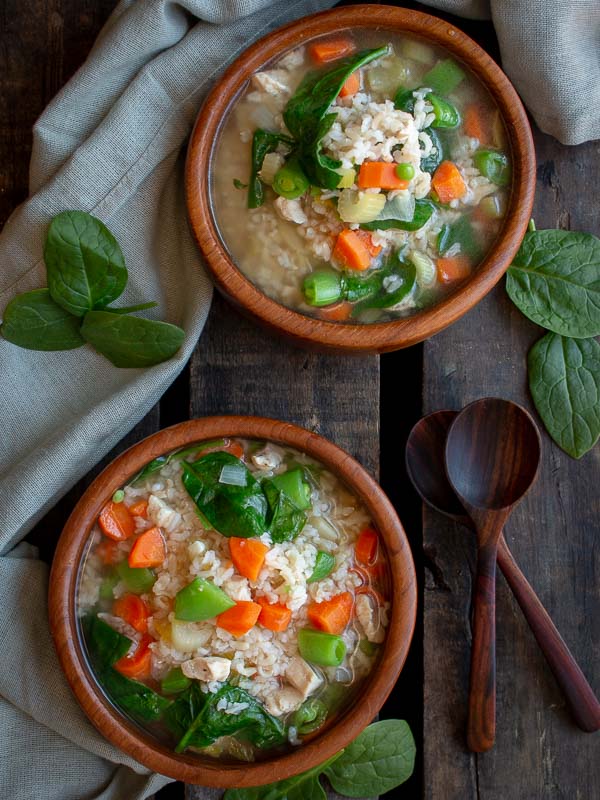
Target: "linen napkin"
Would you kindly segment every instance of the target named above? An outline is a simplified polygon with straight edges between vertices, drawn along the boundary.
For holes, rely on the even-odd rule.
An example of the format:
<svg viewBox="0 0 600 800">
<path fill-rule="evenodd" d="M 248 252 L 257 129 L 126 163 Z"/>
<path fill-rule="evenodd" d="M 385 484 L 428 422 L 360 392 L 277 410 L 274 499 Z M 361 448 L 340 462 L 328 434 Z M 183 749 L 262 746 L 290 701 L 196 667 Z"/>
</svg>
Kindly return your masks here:
<svg viewBox="0 0 600 800">
<path fill-rule="evenodd" d="M 85 64 L 53 101 L 35 126 L 30 178 L 31 198 L 12 215 L 0 238 L 0 313 L 15 293 L 45 285 L 42 246 L 50 217 L 66 208 L 84 209 L 106 221 L 124 250 L 130 276 L 123 302 L 158 299 L 157 317 L 181 325 L 186 331 L 185 343 L 177 357 L 149 370 L 117 370 L 87 347 L 61 353 L 25 352 L 0 339 L 0 407 L 3 421 L 0 436 L 0 638 L 4 645 L 0 669 L 0 796 L 14 798 L 133 800 L 149 796 L 169 779 L 152 774 L 106 742 L 85 719 L 62 676 L 48 632 L 46 602 L 48 571 L 31 546 L 19 542 L 52 504 L 116 444 L 157 401 L 185 364 L 202 330 L 210 305 L 211 290 L 186 225 L 182 188 L 183 146 L 203 97 L 223 68 L 255 39 L 287 21 L 333 5 L 333 0 L 122 0 L 106 24 Z M 566 5 L 555 0 L 431 0 L 430 5 L 465 16 L 494 19 L 502 50 L 503 63 L 541 127 L 569 144 L 600 136 L 600 68 L 597 45 L 600 11 L 597 0 L 574 0 Z M 220 795 L 207 789 L 206 799 Z"/>
</svg>

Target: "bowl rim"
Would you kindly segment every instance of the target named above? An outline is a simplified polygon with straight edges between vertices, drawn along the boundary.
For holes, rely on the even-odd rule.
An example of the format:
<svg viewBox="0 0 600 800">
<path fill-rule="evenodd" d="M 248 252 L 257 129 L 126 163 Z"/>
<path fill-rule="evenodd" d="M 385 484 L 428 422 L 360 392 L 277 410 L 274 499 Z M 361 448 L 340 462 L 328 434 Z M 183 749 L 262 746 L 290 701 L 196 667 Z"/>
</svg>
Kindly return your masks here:
<svg viewBox="0 0 600 800">
<path fill-rule="evenodd" d="M 321 763 L 348 744 L 375 716 L 391 691 L 404 664 L 415 628 L 417 600 L 415 567 L 406 535 L 393 506 L 379 485 L 352 456 L 322 436 L 293 424 L 268 418 L 245 416 L 216 416 L 189 420 L 160 431 L 144 439 L 119 455 L 95 479 L 78 501 L 62 532 L 53 561 L 49 584 L 49 624 L 61 666 L 79 703 L 94 726 L 112 743 L 150 769 L 181 781 L 223 788 L 255 786 L 292 776 Z M 153 458 L 192 443 L 227 436 L 266 440 L 294 447 L 320 461 L 343 481 L 363 502 L 380 533 L 386 548 L 391 576 L 392 602 L 384 650 L 372 671 L 360 703 L 348 709 L 323 733 L 295 750 L 275 758 L 249 764 L 224 762 L 175 753 L 124 716 L 104 695 L 87 662 L 75 613 L 76 594 L 80 564 L 87 547 L 90 531 L 101 509 L 115 491 Z"/>
<path fill-rule="evenodd" d="M 241 311 L 270 330 L 308 347 L 349 352 L 385 352 L 412 345 L 439 332 L 462 316 L 486 295 L 501 278 L 518 250 L 531 216 L 535 186 L 535 151 L 527 114 L 516 91 L 500 67 L 478 44 L 451 23 L 422 12 L 384 5 L 354 5 L 313 14 L 290 23 L 272 32 L 245 50 L 231 65 L 212 89 L 198 114 L 188 148 L 185 172 L 185 187 L 188 218 L 192 233 L 204 257 L 215 285 Z M 280 52 L 296 47 L 316 37 L 346 29 L 383 27 L 399 33 L 406 32 L 441 47 L 464 62 L 488 90 L 500 110 L 509 139 L 513 177 L 509 202 L 503 225 L 491 249 L 471 277 L 454 292 L 436 304 L 412 316 L 388 322 L 366 324 L 336 323 L 309 317 L 270 298 L 254 285 L 234 263 L 221 238 L 214 217 L 210 200 L 209 169 L 222 126 L 234 101 L 245 86 L 251 75 Z"/>
</svg>

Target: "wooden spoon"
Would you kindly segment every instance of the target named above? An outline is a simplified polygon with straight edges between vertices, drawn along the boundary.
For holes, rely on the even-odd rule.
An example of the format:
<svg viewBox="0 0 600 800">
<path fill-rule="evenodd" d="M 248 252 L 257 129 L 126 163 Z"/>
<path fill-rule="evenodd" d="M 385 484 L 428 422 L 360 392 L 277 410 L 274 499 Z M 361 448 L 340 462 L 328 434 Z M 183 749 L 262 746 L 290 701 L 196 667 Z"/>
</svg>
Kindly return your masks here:
<svg viewBox="0 0 600 800">
<path fill-rule="evenodd" d="M 600 704 L 583 673 L 541 602 L 514 559 L 503 534 L 500 535 L 497 562 L 525 617 L 552 672 L 568 703 L 576 723 L 584 732 L 593 732 L 600 729 Z M 451 487 L 444 470 L 444 452 L 448 429 L 457 415 L 456 411 L 442 410 L 428 415 L 417 422 L 409 434 L 406 450 L 406 464 L 409 477 L 424 502 L 442 514 L 472 529 L 474 525 Z"/>
<path fill-rule="evenodd" d="M 527 411 L 515 403 L 495 398 L 484 398 L 468 405 L 457 416 L 448 430 L 445 453 L 446 470 L 450 483 L 475 525 L 478 549 L 473 620 L 473 633 L 467 730 L 467 744 L 472 751 L 483 752 L 492 748 L 495 736 L 495 573 L 499 539 L 503 528 L 513 509 L 529 489 L 537 476 L 541 447 L 539 431 Z"/>
</svg>

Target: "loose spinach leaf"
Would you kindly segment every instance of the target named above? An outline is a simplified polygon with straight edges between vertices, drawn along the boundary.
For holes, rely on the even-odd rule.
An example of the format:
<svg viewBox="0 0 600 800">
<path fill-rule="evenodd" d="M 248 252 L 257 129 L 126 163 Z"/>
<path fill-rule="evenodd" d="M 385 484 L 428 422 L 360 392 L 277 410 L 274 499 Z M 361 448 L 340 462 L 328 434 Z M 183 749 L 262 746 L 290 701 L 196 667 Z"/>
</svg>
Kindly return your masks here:
<svg viewBox="0 0 600 800">
<path fill-rule="evenodd" d="M 415 202 L 415 212 L 412 220 L 408 221 L 391 219 L 387 220 L 376 220 L 372 222 L 360 224 L 360 228 L 367 230 L 387 230 L 392 228 L 410 231 L 418 230 L 428 222 L 435 210 L 435 206 L 430 200 L 418 199 Z"/>
<path fill-rule="evenodd" d="M 530 390 L 536 407 L 550 435 L 561 448 L 574 458 L 579 458 L 594 446 L 600 435 L 600 344 L 594 339 L 572 339 L 549 332 L 530 349 L 528 360 Z"/>
<path fill-rule="evenodd" d="M 88 615 L 82 622 L 87 647 L 96 676 L 111 700 L 123 710 L 139 721 L 148 722 L 159 720 L 171 702 L 143 684 L 122 675 L 111 666 L 129 651 L 131 643 L 129 639 L 116 631 L 95 615 Z"/>
<path fill-rule="evenodd" d="M 50 293 L 55 302 L 71 314 L 81 317 L 91 310 L 104 307 L 121 295 L 128 277 L 122 252 L 114 236 L 100 220 L 82 211 L 65 211 L 53 217 L 45 244 L 44 254 Z"/>
<path fill-rule="evenodd" d="M 275 485 L 271 480 L 267 479 L 262 482 L 262 488 L 267 499 L 269 508 L 269 512 L 267 520 L 272 541 L 277 543 L 293 540 L 300 532 L 306 523 L 306 514 L 295 505 L 288 496 Z"/>
<path fill-rule="evenodd" d="M 326 766 L 330 765 L 342 755 L 342 750 L 322 764 L 296 776 L 265 786 L 242 789 L 230 789 L 223 795 L 223 800 L 325 800 L 326 795 L 319 781 L 319 776 Z"/>
<path fill-rule="evenodd" d="M 286 738 L 284 726 L 278 719 L 269 714 L 257 700 L 243 689 L 229 685 L 225 685 L 215 693 L 206 696 L 206 701 L 187 729 L 174 750 L 179 753 L 191 746 L 199 748 L 208 746 L 222 736 L 240 734 L 258 748 L 274 747 L 283 743 Z M 223 699 L 229 704 L 246 703 L 246 708 L 235 714 L 229 714 L 217 707 Z M 186 720 L 185 713 L 181 719 Z"/>
<path fill-rule="evenodd" d="M 254 132 L 252 145 L 251 168 L 251 172 L 248 191 L 248 208 L 256 208 L 262 205 L 264 201 L 264 188 L 258 174 L 262 168 L 265 156 L 269 153 L 276 151 L 280 144 L 284 144 L 289 148 L 293 147 L 294 143 L 293 139 L 285 135 L 274 132 L 270 132 L 263 129 L 258 129 Z"/>
<path fill-rule="evenodd" d="M 193 463 L 183 462 L 182 482 L 186 490 L 201 512 L 209 521 L 214 528 L 224 536 L 251 537 L 263 535 L 267 528 L 267 500 L 261 486 L 238 458 L 227 452 L 216 452 L 205 455 Z M 220 483 L 220 478 L 223 466 L 237 465 L 245 471 L 246 483 L 242 486 Z"/>
<path fill-rule="evenodd" d="M 157 307 L 158 303 L 154 301 L 150 301 L 148 302 L 139 304 L 126 307 L 121 307 L 119 308 L 107 306 L 104 310 L 109 311 L 113 313 L 120 314 L 128 314 Z"/>
<path fill-rule="evenodd" d="M 586 338 L 600 335 L 600 239 L 590 234 L 558 230 L 541 230 L 526 233 L 520 248 L 507 274 L 506 289 L 512 300 L 524 314 L 537 324 L 558 334 L 579 338 Z"/>
<path fill-rule="evenodd" d="M 362 797 L 385 793 L 400 785 L 409 778 L 413 771 L 416 749 L 414 740 L 408 724 L 402 720 L 385 720 L 369 725 L 345 750 L 339 759 L 327 767 L 324 771 L 336 791 L 349 797 Z"/>
<path fill-rule="evenodd" d="M 375 49 L 364 50 L 338 60 L 327 70 L 317 70 L 307 73 L 294 94 L 288 102 L 283 114 L 285 124 L 299 144 L 299 155 L 302 167 L 313 184 L 328 189 L 335 189 L 341 178 L 336 171 L 341 163 L 321 153 L 321 141 L 333 124 L 337 116 L 335 112 L 328 113 L 330 107 L 338 95 L 345 81 L 352 72 L 364 65 L 386 54 L 387 46 Z"/>
<path fill-rule="evenodd" d="M 44 351 L 68 350 L 80 347 L 85 343 L 79 331 L 80 325 L 79 320 L 53 301 L 48 289 L 39 289 L 17 295 L 6 306 L 0 332 L 6 340 L 23 348 Z"/>
<path fill-rule="evenodd" d="M 90 311 L 85 315 L 81 329 L 82 337 L 117 367 L 128 368 L 136 368 L 152 366 L 171 358 L 181 347 L 185 334 L 182 329 L 172 324 L 104 311 Z"/>
</svg>

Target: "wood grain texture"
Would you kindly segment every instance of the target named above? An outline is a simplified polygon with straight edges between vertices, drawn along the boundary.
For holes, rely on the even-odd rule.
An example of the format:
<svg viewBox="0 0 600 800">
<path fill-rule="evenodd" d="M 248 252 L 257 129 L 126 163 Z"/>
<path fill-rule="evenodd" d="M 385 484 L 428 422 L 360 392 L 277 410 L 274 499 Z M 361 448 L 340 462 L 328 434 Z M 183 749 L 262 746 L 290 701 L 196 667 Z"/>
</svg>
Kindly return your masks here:
<svg viewBox="0 0 600 800">
<path fill-rule="evenodd" d="M 487 800 L 509 796 L 511 800 L 557 800 L 566 796 L 586 798 L 596 795 L 600 782 L 598 735 L 584 734 L 575 727 L 556 684 L 508 589 L 499 579 L 497 591 L 497 725 L 495 749 L 483 755 L 468 754 L 463 741 L 471 632 L 470 616 L 475 554 L 474 540 L 464 529 L 425 509 L 423 539 L 430 567 L 426 573 L 424 608 L 425 717 L 424 726 L 425 797 L 432 800 Z M 600 506 L 600 453 L 597 447 L 577 462 L 568 457 L 542 432 L 542 464 L 537 485 L 512 515 L 504 534 L 514 556 L 531 582 L 597 694 L 600 688 L 600 588 L 598 581 L 600 551 L 593 545 L 599 534 Z M 514 399 L 535 414 L 527 388 L 526 355 L 529 348 L 544 333 L 516 310 L 500 284 L 485 300 L 451 328 L 424 344 L 424 413 L 441 408 L 459 408 L 484 394 Z M 534 214 L 538 228 L 564 227 L 600 234 L 598 217 L 586 199 L 585 187 L 600 180 L 600 143 L 569 148 L 538 132 L 535 136 L 539 167 Z"/>
</svg>

